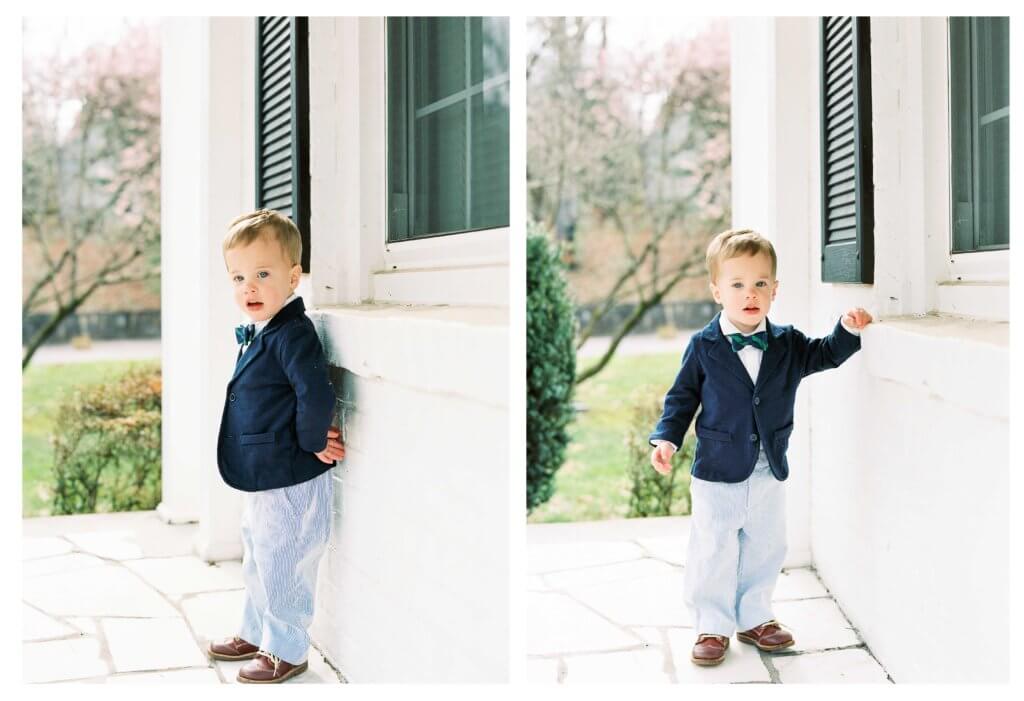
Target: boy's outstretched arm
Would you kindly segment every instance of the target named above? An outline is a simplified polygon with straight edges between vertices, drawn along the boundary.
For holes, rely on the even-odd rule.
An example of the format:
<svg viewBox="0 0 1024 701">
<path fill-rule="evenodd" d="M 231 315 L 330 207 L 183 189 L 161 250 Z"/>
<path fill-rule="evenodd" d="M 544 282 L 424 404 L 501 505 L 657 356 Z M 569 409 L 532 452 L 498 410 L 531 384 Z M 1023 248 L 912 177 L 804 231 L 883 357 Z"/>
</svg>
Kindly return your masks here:
<svg viewBox="0 0 1024 701">
<path fill-rule="evenodd" d="M 847 311 L 837 323 L 831 334 L 822 338 L 809 339 L 797 329 L 793 329 L 795 349 L 802 364 L 804 377 L 824 370 L 838 367 L 862 347 L 859 335 L 861 330 L 872 322 L 872 317 L 868 312 L 859 307 Z"/>
</svg>

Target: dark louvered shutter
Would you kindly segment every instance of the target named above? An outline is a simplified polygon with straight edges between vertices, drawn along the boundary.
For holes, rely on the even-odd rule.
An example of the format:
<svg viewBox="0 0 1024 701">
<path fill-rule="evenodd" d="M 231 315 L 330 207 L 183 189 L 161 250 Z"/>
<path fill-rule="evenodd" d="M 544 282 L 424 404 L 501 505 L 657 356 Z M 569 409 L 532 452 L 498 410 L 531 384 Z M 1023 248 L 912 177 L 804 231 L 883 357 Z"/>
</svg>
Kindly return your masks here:
<svg viewBox="0 0 1024 701">
<path fill-rule="evenodd" d="M 821 77 L 822 281 L 872 283 L 874 262 L 870 63 L 869 18 L 824 17 L 820 24 Z"/>
<path fill-rule="evenodd" d="M 308 19 L 304 17 L 258 17 L 256 28 L 256 206 L 279 211 L 292 219 L 300 230 L 303 244 L 302 269 L 309 272 L 310 226 L 308 108 Z"/>
</svg>

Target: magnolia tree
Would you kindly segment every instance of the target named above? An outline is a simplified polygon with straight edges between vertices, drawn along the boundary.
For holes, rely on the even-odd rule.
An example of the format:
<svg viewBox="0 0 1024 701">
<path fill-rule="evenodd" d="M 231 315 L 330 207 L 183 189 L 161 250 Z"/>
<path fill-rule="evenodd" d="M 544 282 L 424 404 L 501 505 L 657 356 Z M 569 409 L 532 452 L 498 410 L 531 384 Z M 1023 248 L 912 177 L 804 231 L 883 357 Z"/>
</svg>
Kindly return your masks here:
<svg viewBox="0 0 1024 701">
<path fill-rule="evenodd" d="M 160 146 L 159 42 L 156 27 L 136 27 L 114 46 L 96 45 L 75 56 L 25 60 L 23 76 L 23 227 L 25 246 L 23 324 L 30 314 L 45 313 L 48 319 L 31 339 L 25 339 L 23 370 L 41 344 L 100 287 L 159 278 Z"/>
<path fill-rule="evenodd" d="M 617 233 L 615 249 L 602 253 L 617 265 L 589 322 L 576 337 L 577 349 L 591 336 L 598 323 L 619 304 L 633 303 L 633 311 L 617 326 L 606 353 L 575 377 L 577 385 L 603 370 L 621 341 L 683 278 L 704 275 L 703 255 L 709 238 L 729 222 L 730 171 L 728 29 L 724 21 L 713 22 L 697 36 L 640 48 L 622 48 L 614 44 L 616 18 L 576 18 L 536 18 L 530 21 L 531 50 L 527 60 L 528 114 L 528 201 L 531 218 L 555 230 L 567 211 L 575 213 L 575 239 L 581 241 L 595 228 L 610 228 Z"/>
</svg>

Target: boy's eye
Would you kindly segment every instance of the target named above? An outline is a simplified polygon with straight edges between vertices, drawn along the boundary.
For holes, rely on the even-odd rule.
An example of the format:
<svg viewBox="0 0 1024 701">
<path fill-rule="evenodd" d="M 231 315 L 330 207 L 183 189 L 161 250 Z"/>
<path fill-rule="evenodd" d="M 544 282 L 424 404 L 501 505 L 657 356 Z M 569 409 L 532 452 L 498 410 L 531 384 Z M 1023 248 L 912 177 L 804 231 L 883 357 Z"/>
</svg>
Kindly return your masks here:
<svg viewBox="0 0 1024 701">
<path fill-rule="evenodd" d="M 761 287 L 765 287 L 767 283 L 764 281 L 759 281 L 757 284 L 757 286 Z"/>
<path fill-rule="evenodd" d="M 259 271 L 258 275 L 262 277 L 267 277 L 269 276 L 269 272 L 265 271 Z"/>
</svg>

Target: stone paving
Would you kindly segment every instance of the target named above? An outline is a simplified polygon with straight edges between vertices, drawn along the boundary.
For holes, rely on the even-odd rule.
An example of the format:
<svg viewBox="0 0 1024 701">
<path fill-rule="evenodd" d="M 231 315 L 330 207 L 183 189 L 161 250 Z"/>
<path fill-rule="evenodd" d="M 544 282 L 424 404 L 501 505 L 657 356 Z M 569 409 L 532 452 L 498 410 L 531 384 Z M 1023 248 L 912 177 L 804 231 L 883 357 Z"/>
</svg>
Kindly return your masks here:
<svg viewBox="0 0 1024 701">
<path fill-rule="evenodd" d="M 857 634 L 812 568 L 784 569 L 775 591 L 775 616 L 794 633 L 795 645 L 785 651 L 768 655 L 733 638 L 725 662 L 715 667 L 697 667 L 688 658 L 696 635 L 682 599 L 683 573 L 689 529 L 688 516 L 561 524 L 532 524 L 528 526 L 527 681 L 539 683 L 649 682 L 654 683 L 891 683 L 891 679 Z"/>
<path fill-rule="evenodd" d="M 211 661 L 204 652 L 208 641 L 236 634 L 244 602 L 240 560 L 206 563 L 193 555 L 191 545 L 197 525 L 165 525 L 153 511 L 52 517 L 23 519 L 23 678 L 24 682 L 165 683 L 235 683 L 238 670 L 245 662 Z M 324 660 L 314 644 L 308 655 L 309 670 L 286 683 L 338 683 L 346 680 Z"/>
</svg>

